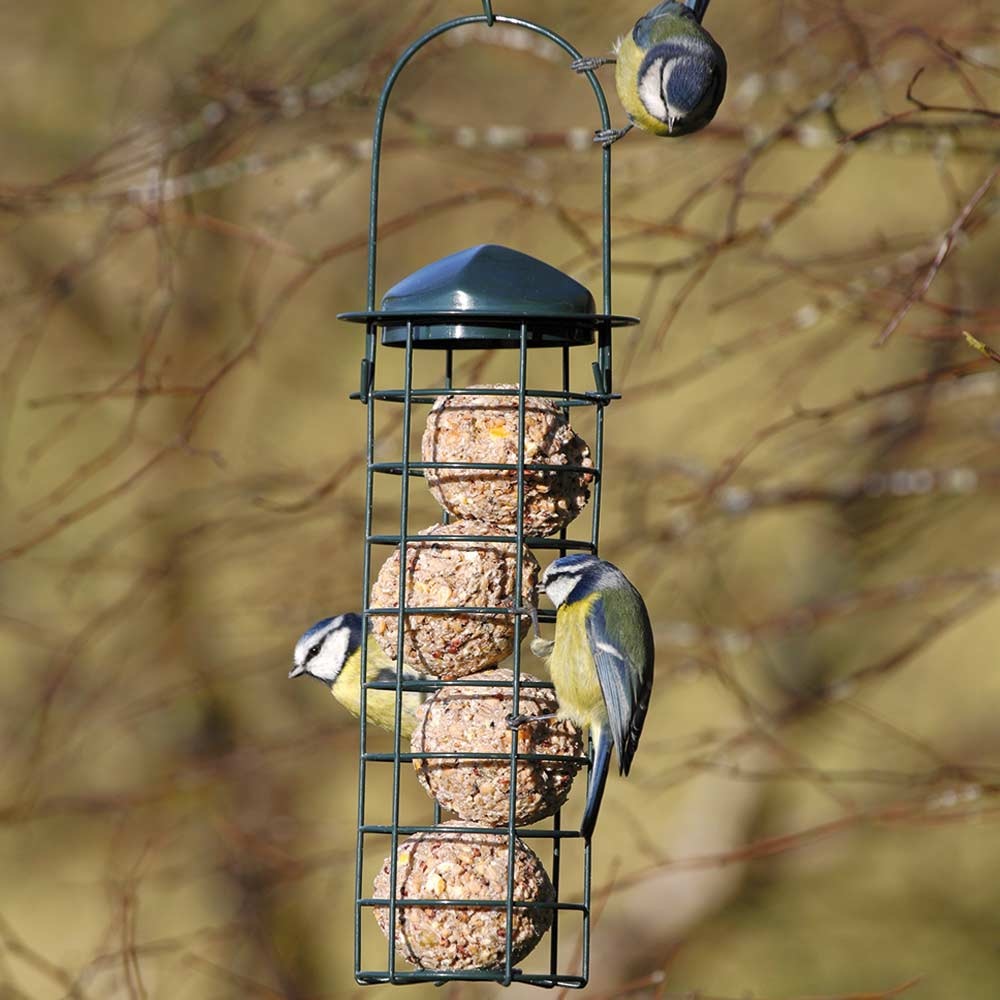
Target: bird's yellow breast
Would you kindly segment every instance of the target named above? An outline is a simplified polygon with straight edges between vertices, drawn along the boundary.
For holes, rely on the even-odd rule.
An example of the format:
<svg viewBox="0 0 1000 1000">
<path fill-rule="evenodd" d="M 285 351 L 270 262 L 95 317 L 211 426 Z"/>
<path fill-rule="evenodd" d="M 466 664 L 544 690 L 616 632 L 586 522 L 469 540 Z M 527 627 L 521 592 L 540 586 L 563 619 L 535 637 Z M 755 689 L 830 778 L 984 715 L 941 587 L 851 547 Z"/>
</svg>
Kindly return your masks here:
<svg viewBox="0 0 1000 1000">
<path fill-rule="evenodd" d="M 586 619 L 589 608 L 600 595 L 593 594 L 570 605 L 561 605 L 557 613 L 555 643 L 549 661 L 549 671 L 558 693 L 561 717 L 570 719 L 580 725 L 600 726 L 608 719 L 586 628 Z"/>
<path fill-rule="evenodd" d="M 361 711 L 360 694 L 360 673 L 361 657 L 359 649 L 347 661 L 330 690 L 337 701 L 356 717 L 360 717 Z M 367 721 L 393 733 L 395 728 L 396 695 L 392 690 L 368 689 L 366 696 Z M 411 737 L 416 725 L 416 712 L 425 697 L 421 693 L 411 691 L 402 693 L 401 736 L 407 738 Z M 375 680 L 381 671 L 394 671 L 395 663 L 386 656 L 370 636 L 368 642 L 367 676 L 370 681 Z"/>
<path fill-rule="evenodd" d="M 620 42 L 617 54 L 615 81 L 619 98 L 625 110 L 635 125 L 646 131 L 659 135 L 670 135 L 668 124 L 652 116 L 646 108 L 641 99 L 639 89 L 639 72 L 645 55 L 636 44 L 630 31 Z"/>
</svg>

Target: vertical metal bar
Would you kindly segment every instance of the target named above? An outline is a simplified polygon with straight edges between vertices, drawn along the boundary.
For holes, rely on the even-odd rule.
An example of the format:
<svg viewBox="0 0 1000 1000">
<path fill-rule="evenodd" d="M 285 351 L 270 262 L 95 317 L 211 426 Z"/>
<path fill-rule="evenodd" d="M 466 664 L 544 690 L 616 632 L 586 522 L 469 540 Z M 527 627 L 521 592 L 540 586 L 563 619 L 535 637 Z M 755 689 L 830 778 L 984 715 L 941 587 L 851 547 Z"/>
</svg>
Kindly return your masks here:
<svg viewBox="0 0 1000 1000">
<path fill-rule="evenodd" d="M 612 314 L 611 259 L 611 147 L 606 145 L 603 149 L 602 178 L 602 259 L 603 281 L 603 311 L 606 316 Z M 610 328 L 606 323 L 598 331 L 598 361 L 602 374 L 603 392 L 608 395 L 613 391 L 611 373 L 611 345 Z"/>
<path fill-rule="evenodd" d="M 367 692 L 365 685 L 368 664 L 367 639 L 369 628 L 369 599 L 371 576 L 371 543 L 367 540 L 371 537 L 374 502 L 374 456 L 375 422 L 374 401 L 366 392 L 366 474 L 364 523 L 365 539 L 362 574 L 363 580 L 362 618 L 363 639 L 361 649 L 359 738 L 360 744 L 358 790 L 358 827 L 355 864 L 355 975 L 360 974 L 362 955 L 362 908 L 359 902 L 363 896 L 363 879 L 364 835 L 361 831 L 366 821 L 367 731 Z M 366 372 L 369 388 L 374 384 L 377 329 L 373 321 L 366 324 Z"/>
<path fill-rule="evenodd" d="M 598 368 L 600 373 L 601 389 L 602 393 L 609 395 L 613 392 L 612 347 L 610 328 L 603 325 L 598 331 L 598 345 L 599 357 Z"/>
<path fill-rule="evenodd" d="M 597 554 L 599 545 L 600 519 L 604 479 L 603 472 L 603 450 L 604 416 L 605 407 L 603 402 L 598 402 L 596 408 L 595 453 L 594 461 L 596 474 L 594 488 L 591 534 L 591 539 L 594 553 Z"/>
<path fill-rule="evenodd" d="M 581 975 L 585 982 L 589 979 L 592 900 L 592 870 L 591 843 L 587 842 L 584 847 L 584 876 L 582 936 L 582 964 Z M 590 755 L 592 761 L 592 749 Z"/>
<path fill-rule="evenodd" d="M 391 888 L 389 911 L 389 982 L 397 983 L 395 963 L 396 894 L 399 833 L 399 810 L 400 806 L 402 681 L 404 658 L 404 628 L 406 611 L 407 548 L 410 474 L 410 439 L 412 396 L 413 320 L 407 320 L 401 461 L 401 488 L 398 605 L 397 614 L 396 697 L 393 742 L 393 759 L 390 876 L 389 880 Z"/>
<path fill-rule="evenodd" d="M 603 310 L 606 316 L 611 314 L 611 217 L 610 210 L 611 168 L 610 147 L 604 147 L 602 187 L 602 224 Z M 603 484 L 603 461 L 604 401 L 597 403 L 595 438 L 595 467 L 598 473 L 594 485 L 591 537 L 594 555 L 598 553 Z M 584 899 L 582 965 L 581 975 L 585 981 L 589 980 L 591 900 L 591 842 L 586 842 L 584 849 Z M 610 325 L 604 324 L 598 331 L 598 365 L 600 372 L 600 391 L 607 395 L 612 392 Z M 588 738 L 590 762 L 587 769 L 588 787 L 593 774 L 593 740 Z"/>
<path fill-rule="evenodd" d="M 492 26 L 494 22 L 494 15 L 492 8 L 491 0 L 483 0 L 483 7 L 487 25 Z"/>
<path fill-rule="evenodd" d="M 561 838 L 557 835 L 561 830 L 561 809 L 556 812 L 553 822 L 553 830 L 556 835 L 552 842 L 552 874 L 551 879 L 554 891 L 554 896 L 557 903 L 559 899 L 560 880 Z M 555 978 L 558 974 L 559 917 L 560 912 L 557 906 L 552 913 L 552 925 L 550 933 L 550 974 Z"/>
<path fill-rule="evenodd" d="M 523 587 L 525 460 L 527 351 L 528 326 L 522 321 L 520 329 L 518 392 L 517 396 L 518 418 L 516 513 L 513 676 L 511 715 L 517 716 L 519 712 L 522 628 L 521 608 L 525 605 Z M 515 857 L 516 803 L 519 729 L 512 729 L 511 735 L 510 791 L 509 800 L 507 894 L 506 904 L 504 986 L 512 982 L 513 912 Z"/>
<path fill-rule="evenodd" d="M 445 352 L 445 361 L 444 386 L 447 390 L 453 388 L 453 350 L 449 347 Z M 452 520 L 452 516 L 449 511 L 442 508 L 441 515 L 441 524 L 450 524 Z M 440 811 L 435 800 L 435 826 L 440 822 Z M 424 475 L 427 476 L 426 470 Z"/>
<path fill-rule="evenodd" d="M 570 386 L 571 361 L 570 356 L 570 350 L 568 346 L 562 346 L 562 361 L 561 370 L 562 380 L 561 385 L 563 393 L 568 393 Z M 568 420 L 570 408 L 565 401 L 562 408 L 564 414 Z"/>
<path fill-rule="evenodd" d="M 611 147 L 606 145 L 603 149 L 602 172 L 602 261 L 603 281 L 602 286 L 603 312 L 607 315 L 611 314 Z"/>
<path fill-rule="evenodd" d="M 561 384 L 562 390 L 565 394 L 570 391 L 571 379 L 571 367 L 570 350 L 568 346 L 564 346 L 562 349 Z M 564 401 L 561 408 L 564 415 L 568 421 L 570 418 L 570 408 L 568 401 Z M 560 528 L 559 537 L 561 541 L 565 541 L 568 537 L 568 526 L 564 525 Z M 566 548 L 559 549 L 559 556 L 564 556 L 567 552 Z"/>
<path fill-rule="evenodd" d="M 605 401 L 599 400 L 596 404 L 595 448 L 594 461 L 597 474 L 594 485 L 591 535 L 592 551 L 597 555 L 599 547 L 600 520 L 604 478 L 604 451 L 603 446 Z M 589 841 L 584 844 L 584 903 L 582 937 L 582 964 L 581 975 L 585 982 L 589 980 L 591 920 L 591 909 L 592 845 Z M 604 393 L 610 393 L 610 327 L 606 324 L 598 333 L 598 364 L 601 371 Z M 610 315 L 610 219 L 605 228 L 605 313 Z M 588 735 L 588 762 L 587 772 L 588 786 L 593 779 L 594 751 L 592 735 Z"/>
</svg>

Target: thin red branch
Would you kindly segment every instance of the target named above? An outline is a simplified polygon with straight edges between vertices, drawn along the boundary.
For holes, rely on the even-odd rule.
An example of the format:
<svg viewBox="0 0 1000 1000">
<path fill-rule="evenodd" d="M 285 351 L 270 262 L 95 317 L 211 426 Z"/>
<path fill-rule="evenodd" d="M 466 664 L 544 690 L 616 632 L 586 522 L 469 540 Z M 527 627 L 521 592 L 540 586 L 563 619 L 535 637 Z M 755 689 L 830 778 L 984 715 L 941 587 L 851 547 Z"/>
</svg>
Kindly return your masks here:
<svg viewBox="0 0 1000 1000">
<path fill-rule="evenodd" d="M 880 347 L 885 344 L 914 305 L 921 300 L 928 290 L 942 267 L 955 242 L 958 235 L 963 229 L 974 211 L 993 185 L 1000 173 L 1000 164 L 992 170 L 976 190 L 953 222 L 942 236 L 937 252 L 921 279 L 914 284 L 904 301 L 881 331 L 873 346 Z"/>
</svg>

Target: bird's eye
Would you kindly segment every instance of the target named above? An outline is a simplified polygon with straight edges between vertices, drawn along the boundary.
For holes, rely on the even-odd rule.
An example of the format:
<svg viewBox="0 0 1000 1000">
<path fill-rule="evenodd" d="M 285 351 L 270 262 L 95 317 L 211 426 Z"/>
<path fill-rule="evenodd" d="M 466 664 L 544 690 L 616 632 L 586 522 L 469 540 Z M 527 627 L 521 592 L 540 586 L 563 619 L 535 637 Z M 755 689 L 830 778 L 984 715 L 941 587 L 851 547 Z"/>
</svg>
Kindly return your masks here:
<svg viewBox="0 0 1000 1000">
<path fill-rule="evenodd" d="M 321 647 L 320 644 L 315 644 L 308 650 L 307 655 L 307 660 L 315 657 L 319 652 Z"/>
</svg>

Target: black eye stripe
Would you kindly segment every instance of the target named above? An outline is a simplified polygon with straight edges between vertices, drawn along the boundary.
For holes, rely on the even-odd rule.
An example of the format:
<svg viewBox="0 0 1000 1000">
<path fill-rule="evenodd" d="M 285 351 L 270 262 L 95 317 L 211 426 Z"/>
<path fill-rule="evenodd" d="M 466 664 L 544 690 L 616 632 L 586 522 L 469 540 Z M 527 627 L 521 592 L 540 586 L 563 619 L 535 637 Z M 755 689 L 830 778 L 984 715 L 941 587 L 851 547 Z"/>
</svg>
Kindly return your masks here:
<svg viewBox="0 0 1000 1000">
<path fill-rule="evenodd" d="M 322 647 L 322 643 L 316 643 L 308 649 L 306 656 L 306 661 L 307 663 L 318 655 Z"/>
</svg>

